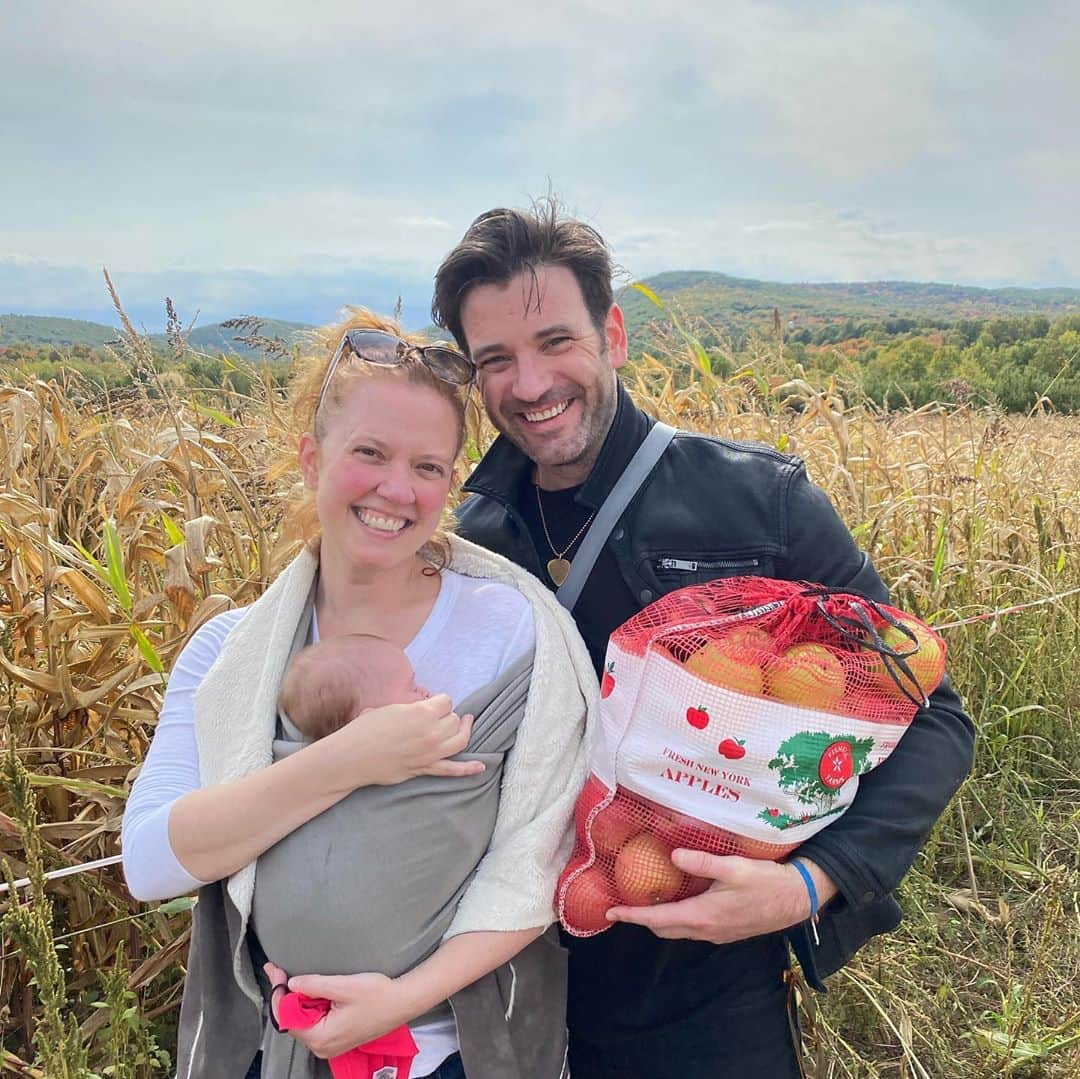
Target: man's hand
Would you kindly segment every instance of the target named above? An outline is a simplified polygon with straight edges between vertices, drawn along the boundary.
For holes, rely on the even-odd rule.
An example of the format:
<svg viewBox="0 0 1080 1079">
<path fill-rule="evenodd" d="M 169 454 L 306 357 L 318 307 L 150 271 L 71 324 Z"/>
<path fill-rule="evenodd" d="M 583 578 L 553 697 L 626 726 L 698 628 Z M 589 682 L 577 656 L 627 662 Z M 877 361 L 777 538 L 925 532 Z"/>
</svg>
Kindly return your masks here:
<svg viewBox="0 0 1080 1079">
<path fill-rule="evenodd" d="M 268 962 L 264 967 L 272 985 L 271 1005 L 277 1020 L 278 987 L 331 1000 L 331 1009 L 323 1019 L 307 1029 L 287 1031 L 317 1058 L 329 1059 L 389 1032 L 410 1019 L 408 1004 L 400 999 L 396 981 L 382 974 L 366 973 L 343 976 L 305 975 L 288 978 L 284 970 Z"/>
<path fill-rule="evenodd" d="M 611 920 L 643 925 L 661 938 L 702 940 L 718 944 L 729 943 L 786 929 L 810 917 L 811 905 L 808 890 L 798 871 L 790 865 L 735 856 L 716 856 L 704 852 L 679 849 L 673 852 L 672 860 L 678 868 L 692 875 L 709 878 L 713 881 L 708 890 L 700 895 L 679 902 L 641 907 L 617 906 L 607 912 Z M 801 859 L 815 881 L 820 907 L 824 907 L 837 892 L 836 887 L 821 869 L 806 859 Z"/>
</svg>

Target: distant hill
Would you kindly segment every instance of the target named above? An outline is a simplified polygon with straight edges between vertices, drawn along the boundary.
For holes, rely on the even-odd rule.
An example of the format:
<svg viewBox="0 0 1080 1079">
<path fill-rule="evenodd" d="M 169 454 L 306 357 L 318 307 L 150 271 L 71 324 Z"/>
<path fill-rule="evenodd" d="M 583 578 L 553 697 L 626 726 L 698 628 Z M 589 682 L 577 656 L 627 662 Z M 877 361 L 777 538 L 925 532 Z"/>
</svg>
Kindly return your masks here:
<svg viewBox="0 0 1080 1079">
<path fill-rule="evenodd" d="M 8 314 L 0 316 L 0 346 L 17 343 L 51 346 L 70 346 L 78 344 L 99 347 L 117 339 L 117 330 L 112 327 L 94 322 L 63 318 Z"/>
<path fill-rule="evenodd" d="M 794 323 L 801 328 L 848 319 L 864 319 L 880 322 L 907 317 L 950 323 L 963 319 L 979 319 L 1034 314 L 1055 318 L 1080 311 L 1080 289 L 1056 288 L 1037 289 L 1013 288 L 992 289 L 933 283 L 895 282 L 788 284 L 739 278 L 709 271 L 675 271 L 656 275 L 642 281 L 665 302 L 688 314 L 701 316 L 721 328 L 740 333 L 752 328 L 768 328 L 776 310 L 785 324 Z M 664 317 L 655 304 L 638 291 L 628 286 L 617 294 L 632 339 L 640 344 L 648 332 L 648 324 Z"/>
<path fill-rule="evenodd" d="M 236 339 L 246 335 L 245 330 L 228 328 L 219 323 L 196 328 L 190 333 L 189 340 L 192 347 L 199 351 L 212 354 L 225 353 L 243 353 L 249 350 Z M 260 336 L 269 339 L 280 338 L 290 344 L 294 343 L 300 333 L 313 328 L 306 324 L 270 319 L 261 320 Z M 161 339 L 161 335 L 156 335 L 154 340 Z"/>
<path fill-rule="evenodd" d="M 915 319 L 921 326 L 951 324 L 958 321 L 1037 314 L 1053 319 L 1080 311 L 1080 289 L 983 288 L 935 283 L 894 282 L 791 284 L 740 278 L 710 271 L 671 271 L 642 281 L 665 303 L 688 315 L 702 317 L 738 339 L 753 329 L 769 330 L 776 310 L 788 329 L 813 329 L 850 320 L 881 324 L 890 332 L 901 332 L 905 327 L 888 325 L 893 320 Z M 117 330 L 106 325 L 72 319 L 0 314 L 0 347 L 14 342 L 59 347 L 79 344 L 97 347 L 116 339 Z M 650 338 L 650 324 L 666 319 L 660 309 L 639 291 L 628 286 L 617 292 L 634 348 L 639 350 Z M 211 354 L 248 351 L 235 340 L 245 332 L 216 324 L 196 328 L 189 337 L 193 348 Z M 307 324 L 265 319 L 260 332 L 266 338 L 280 337 L 291 344 Z M 445 337 L 444 332 L 429 328 L 432 337 Z M 163 334 L 153 338 L 164 346 Z"/>
<path fill-rule="evenodd" d="M 99 347 L 118 340 L 119 332 L 115 327 L 93 322 L 62 318 L 8 314 L 0 316 L 0 346 L 18 343 L 57 347 L 80 345 Z M 246 335 L 244 330 L 227 328 L 219 323 L 195 328 L 188 338 L 193 349 L 211 354 L 226 353 L 245 353 L 253 351 L 237 341 L 237 337 Z M 299 333 L 310 328 L 306 324 L 269 319 L 261 320 L 260 336 L 271 339 L 278 337 L 291 344 Z M 151 338 L 155 345 L 165 346 L 166 340 L 164 334 L 155 334 Z"/>
</svg>

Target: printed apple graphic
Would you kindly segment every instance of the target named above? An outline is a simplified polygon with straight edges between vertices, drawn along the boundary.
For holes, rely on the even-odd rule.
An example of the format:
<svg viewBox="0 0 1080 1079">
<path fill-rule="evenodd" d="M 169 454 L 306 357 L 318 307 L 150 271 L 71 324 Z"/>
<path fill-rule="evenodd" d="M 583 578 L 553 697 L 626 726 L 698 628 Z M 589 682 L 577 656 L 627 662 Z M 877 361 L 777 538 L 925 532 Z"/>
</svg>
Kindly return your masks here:
<svg viewBox="0 0 1080 1079">
<path fill-rule="evenodd" d="M 778 808 L 771 807 L 767 809 L 768 816 L 772 817 L 778 817 L 780 812 Z"/>
<path fill-rule="evenodd" d="M 703 730 L 708 726 L 709 720 L 709 716 L 707 710 L 702 707 L 691 707 L 687 709 L 686 716 L 687 722 L 693 727 L 698 730 Z"/>
<path fill-rule="evenodd" d="M 590 829 L 594 847 L 599 855 L 615 856 L 626 842 L 644 830 L 645 824 L 639 807 L 622 799 L 617 795 L 615 800 L 596 815 Z"/>
<path fill-rule="evenodd" d="M 718 751 L 720 755 L 729 760 L 739 760 L 746 756 L 745 741 L 740 739 L 734 739 L 729 737 L 724 739 L 718 746 Z"/>
<path fill-rule="evenodd" d="M 769 670 L 767 678 L 769 695 L 776 699 L 805 708 L 836 712 L 845 690 L 845 674 L 840 659 L 828 647 L 813 643 L 801 643 L 789 647 Z"/>
<path fill-rule="evenodd" d="M 686 883 L 686 876 L 671 862 L 670 849 L 656 837 L 647 833 L 643 833 L 628 841 L 619 852 L 615 860 L 614 875 L 618 892 L 624 902 L 635 906 L 650 905 L 672 901 Z"/>
<path fill-rule="evenodd" d="M 612 662 L 607 664 L 601 682 L 600 695 L 602 699 L 606 699 L 613 691 L 615 687 L 615 681 L 613 673 L 614 669 L 614 663 Z"/>
<path fill-rule="evenodd" d="M 567 886 L 563 895 L 561 920 L 567 928 L 581 932 L 593 933 L 607 929 L 610 925 L 605 916 L 607 911 L 618 903 L 601 869 L 595 865 L 580 872 Z"/>
<path fill-rule="evenodd" d="M 764 687 L 762 671 L 750 649 L 733 645 L 724 640 L 708 641 L 701 649 L 687 658 L 684 664 L 685 668 L 705 680 L 744 695 L 762 696 Z"/>
</svg>

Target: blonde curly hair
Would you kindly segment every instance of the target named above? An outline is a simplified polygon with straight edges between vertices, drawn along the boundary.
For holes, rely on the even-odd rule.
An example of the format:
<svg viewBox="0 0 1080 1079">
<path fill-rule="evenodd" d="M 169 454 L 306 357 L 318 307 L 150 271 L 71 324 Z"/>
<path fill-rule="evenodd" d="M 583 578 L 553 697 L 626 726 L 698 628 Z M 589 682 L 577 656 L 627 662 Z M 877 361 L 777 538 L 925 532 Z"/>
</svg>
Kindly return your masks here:
<svg viewBox="0 0 1080 1079">
<path fill-rule="evenodd" d="M 419 347 L 433 343 L 421 335 L 406 333 L 397 321 L 360 307 L 347 307 L 345 320 L 308 332 L 306 346 L 298 359 L 287 397 L 292 435 L 291 451 L 277 471 L 295 472 L 299 441 L 302 434 L 310 431 L 318 441 L 325 435 L 327 420 L 341 408 L 352 387 L 361 380 L 379 377 L 397 377 L 434 391 L 451 405 L 458 427 L 456 455 L 460 454 L 466 435 L 467 417 L 471 402 L 470 387 L 451 384 L 439 378 L 415 356 L 408 356 L 399 365 L 388 367 L 362 362 L 341 362 L 335 371 L 320 409 L 319 399 L 330 362 L 344 334 L 353 329 L 382 330 Z M 283 541 L 295 543 L 298 539 L 317 553 L 321 536 L 313 490 L 298 484 L 288 499 L 283 526 Z M 450 558 L 448 534 L 452 528 L 452 515 L 447 508 L 437 529 L 418 553 L 437 571 L 448 565 Z"/>
</svg>

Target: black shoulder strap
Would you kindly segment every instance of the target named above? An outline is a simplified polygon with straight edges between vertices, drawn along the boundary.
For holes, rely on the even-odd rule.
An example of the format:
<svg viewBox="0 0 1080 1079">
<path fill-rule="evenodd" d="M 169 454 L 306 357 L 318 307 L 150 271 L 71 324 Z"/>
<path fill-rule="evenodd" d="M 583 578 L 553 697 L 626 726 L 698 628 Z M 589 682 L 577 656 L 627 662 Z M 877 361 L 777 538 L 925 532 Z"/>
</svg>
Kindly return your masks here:
<svg viewBox="0 0 1080 1079">
<path fill-rule="evenodd" d="M 623 511 L 651 472 L 677 432 L 672 426 L 657 422 L 626 467 L 598 512 L 572 561 L 571 569 L 565 581 L 557 590 L 556 597 L 567 610 L 572 610 L 607 539 Z"/>
</svg>

